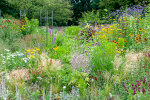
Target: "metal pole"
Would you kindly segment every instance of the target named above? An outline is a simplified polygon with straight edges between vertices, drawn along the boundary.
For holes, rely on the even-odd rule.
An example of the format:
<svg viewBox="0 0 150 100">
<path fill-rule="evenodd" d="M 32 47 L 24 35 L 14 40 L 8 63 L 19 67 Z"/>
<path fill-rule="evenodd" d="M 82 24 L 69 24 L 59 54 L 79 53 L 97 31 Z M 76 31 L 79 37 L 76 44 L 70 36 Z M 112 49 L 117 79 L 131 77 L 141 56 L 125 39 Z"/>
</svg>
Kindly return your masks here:
<svg viewBox="0 0 150 100">
<path fill-rule="evenodd" d="M 48 33 L 48 11 L 47 9 L 47 13 L 46 24 L 46 45 L 47 47 L 48 39 L 48 35 L 47 37 Z"/>
<path fill-rule="evenodd" d="M 25 9 L 24 11 L 24 18 L 25 16 Z"/>
<path fill-rule="evenodd" d="M 0 10 L 0 18 L 1 16 L 1 8 Z"/>
<path fill-rule="evenodd" d="M 21 9 L 20 11 L 20 20 L 21 18 Z"/>
<path fill-rule="evenodd" d="M 52 30 L 53 28 L 53 9 L 52 11 Z"/>
<path fill-rule="evenodd" d="M 41 18 L 41 9 L 40 12 L 40 26 L 42 26 L 41 23 L 42 19 Z"/>
</svg>

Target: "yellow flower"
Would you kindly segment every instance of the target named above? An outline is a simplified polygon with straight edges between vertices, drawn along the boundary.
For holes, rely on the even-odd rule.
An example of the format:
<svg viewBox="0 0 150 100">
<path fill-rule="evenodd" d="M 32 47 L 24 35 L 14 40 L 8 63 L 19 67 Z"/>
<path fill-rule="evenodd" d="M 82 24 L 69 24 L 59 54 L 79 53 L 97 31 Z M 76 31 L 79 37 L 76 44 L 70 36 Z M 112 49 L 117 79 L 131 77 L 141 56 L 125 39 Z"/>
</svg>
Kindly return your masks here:
<svg viewBox="0 0 150 100">
<path fill-rule="evenodd" d="M 106 38 L 106 35 L 103 35 L 103 38 Z"/>
<path fill-rule="evenodd" d="M 32 51 L 28 49 L 29 50 L 25 50 L 28 52 Z"/>
<path fill-rule="evenodd" d="M 133 37 L 132 36 L 134 35 L 130 33 L 129 36 Z"/>
<path fill-rule="evenodd" d="M 121 54 L 121 51 L 117 51 L 117 53 Z"/>
<path fill-rule="evenodd" d="M 34 58 L 33 54 L 32 56 L 31 54 L 30 58 Z"/>
<path fill-rule="evenodd" d="M 100 25 L 103 26 L 105 25 Z"/>
<path fill-rule="evenodd" d="M 33 52 L 36 52 L 36 50 L 32 49 Z"/>
<path fill-rule="evenodd" d="M 138 30 L 140 31 L 144 30 L 142 29 Z"/>
<path fill-rule="evenodd" d="M 36 47 L 35 49 L 36 51 L 40 51 L 40 49 Z"/>
<path fill-rule="evenodd" d="M 63 97 L 57 97 L 57 99 L 61 99 Z"/>
<path fill-rule="evenodd" d="M 35 50 L 40 51 L 40 49 L 38 48 Z"/>
<path fill-rule="evenodd" d="M 52 48 L 55 50 L 53 51 L 57 51 L 58 47 L 57 45 L 56 48 Z"/>
<path fill-rule="evenodd" d="M 109 28 L 110 26 L 110 28 L 114 26 L 110 25 Z"/>
<path fill-rule="evenodd" d="M 96 27 L 96 31 L 97 30 L 100 28 Z"/>
<path fill-rule="evenodd" d="M 117 19 L 112 19 L 115 20 Z"/>
<path fill-rule="evenodd" d="M 35 52 L 30 52 L 33 54 Z"/>
</svg>

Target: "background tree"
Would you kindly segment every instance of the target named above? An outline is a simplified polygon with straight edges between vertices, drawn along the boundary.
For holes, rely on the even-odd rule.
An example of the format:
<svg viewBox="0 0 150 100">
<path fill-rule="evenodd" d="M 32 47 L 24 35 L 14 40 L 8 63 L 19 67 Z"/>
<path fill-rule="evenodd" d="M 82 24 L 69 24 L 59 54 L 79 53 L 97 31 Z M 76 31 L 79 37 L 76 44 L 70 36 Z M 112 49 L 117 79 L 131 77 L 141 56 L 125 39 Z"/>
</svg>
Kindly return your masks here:
<svg viewBox="0 0 150 100">
<path fill-rule="evenodd" d="M 45 16 L 45 10 L 48 10 L 49 11 L 49 15 L 50 17 L 52 13 L 51 12 L 53 9 L 54 13 L 54 18 L 55 26 L 57 22 L 57 25 L 63 25 L 61 24 L 65 25 L 67 22 L 67 21 L 71 19 L 72 13 L 70 2 L 65 0 L 20 0 L 22 1 L 18 0 L 6 0 L 9 4 L 16 9 L 21 10 L 26 10 L 26 15 L 29 19 L 34 18 L 39 18 L 40 13 L 40 9 L 42 12 L 42 16 Z"/>
</svg>

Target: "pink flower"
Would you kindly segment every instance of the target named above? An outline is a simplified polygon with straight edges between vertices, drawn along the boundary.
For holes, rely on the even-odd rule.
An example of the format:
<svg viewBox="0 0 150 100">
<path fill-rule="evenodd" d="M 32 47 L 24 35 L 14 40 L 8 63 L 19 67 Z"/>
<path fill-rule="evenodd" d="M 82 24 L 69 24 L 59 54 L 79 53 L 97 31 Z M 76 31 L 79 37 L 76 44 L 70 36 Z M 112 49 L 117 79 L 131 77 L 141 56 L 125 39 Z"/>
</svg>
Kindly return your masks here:
<svg viewBox="0 0 150 100">
<path fill-rule="evenodd" d="M 77 37 L 73 38 L 76 39 L 77 39 Z"/>
</svg>

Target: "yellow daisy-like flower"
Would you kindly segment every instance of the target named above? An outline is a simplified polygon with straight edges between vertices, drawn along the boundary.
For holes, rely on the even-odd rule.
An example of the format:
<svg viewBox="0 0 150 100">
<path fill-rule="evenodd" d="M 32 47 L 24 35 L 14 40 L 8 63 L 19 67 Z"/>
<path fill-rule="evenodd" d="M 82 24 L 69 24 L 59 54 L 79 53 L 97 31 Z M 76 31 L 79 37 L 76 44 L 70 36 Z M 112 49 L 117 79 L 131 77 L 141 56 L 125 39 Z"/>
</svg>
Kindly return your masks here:
<svg viewBox="0 0 150 100">
<path fill-rule="evenodd" d="M 33 54 L 35 52 L 30 52 Z"/>
<path fill-rule="evenodd" d="M 100 28 L 96 27 L 96 31 L 97 30 Z"/>
<path fill-rule="evenodd" d="M 100 25 L 103 27 L 105 25 Z"/>
<path fill-rule="evenodd" d="M 28 52 L 32 51 L 28 49 L 29 50 L 25 50 Z"/>
<path fill-rule="evenodd" d="M 117 53 L 121 54 L 121 51 L 117 51 Z"/>
<path fill-rule="evenodd" d="M 38 48 L 35 50 L 40 51 L 40 49 Z"/>
<path fill-rule="evenodd" d="M 31 55 L 30 58 L 34 58 L 34 55 Z"/>
<path fill-rule="evenodd" d="M 138 30 L 140 31 L 144 30 L 142 29 Z"/>
<path fill-rule="evenodd" d="M 106 35 L 103 35 L 103 38 L 106 38 Z"/>
<path fill-rule="evenodd" d="M 56 48 L 53 48 L 54 51 L 57 51 L 58 47 L 57 45 Z"/>
</svg>

